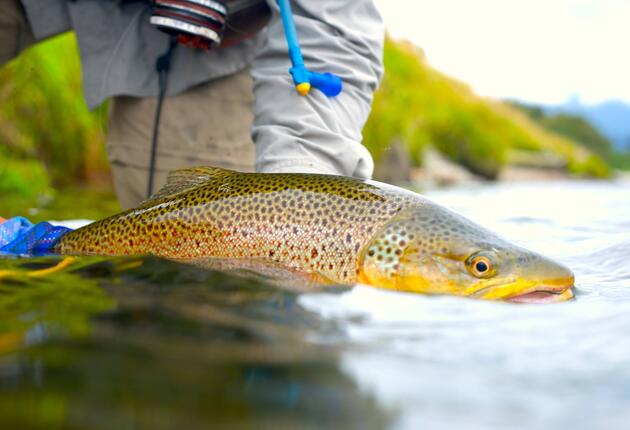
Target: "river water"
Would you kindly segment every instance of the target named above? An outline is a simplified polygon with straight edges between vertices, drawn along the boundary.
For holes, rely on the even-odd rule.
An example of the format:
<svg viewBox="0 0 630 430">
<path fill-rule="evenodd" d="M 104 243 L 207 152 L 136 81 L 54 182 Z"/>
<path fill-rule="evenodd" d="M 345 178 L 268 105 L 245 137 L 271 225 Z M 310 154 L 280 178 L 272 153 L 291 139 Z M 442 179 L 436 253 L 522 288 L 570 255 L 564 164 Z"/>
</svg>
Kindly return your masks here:
<svg viewBox="0 0 630 430">
<path fill-rule="evenodd" d="M 426 192 L 430 198 L 461 213 L 513 241 L 563 262 L 575 271 L 577 292 L 575 301 L 548 305 L 519 305 L 450 297 L 431 297 L 386 291 L 360 286 L 300 294 L 278 289 L 257 278 L 243 278 L 152 258 L 82 259 L 52 273 L 42 271 L 60 262 L 59 258 L 0 261 L 0 428 L 155 429 L 255 428 L 528 429 L 626 429 L 630 420 L 630 182 L 555 182 L 478 185 Z"/>
</svg>

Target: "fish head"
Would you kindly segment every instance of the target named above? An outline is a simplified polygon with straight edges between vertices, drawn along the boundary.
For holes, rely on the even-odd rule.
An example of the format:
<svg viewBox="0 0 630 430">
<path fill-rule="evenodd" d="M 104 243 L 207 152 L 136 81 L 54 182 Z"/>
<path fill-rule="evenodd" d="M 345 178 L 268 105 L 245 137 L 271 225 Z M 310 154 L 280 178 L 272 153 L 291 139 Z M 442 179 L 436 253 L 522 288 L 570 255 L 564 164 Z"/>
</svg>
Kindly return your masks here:
<svg viewBox="0 0 630 430">
<path fill-rule="evenodd" d="M 568 300 L 573 297 L 574 276 L 570 269 L 541 255 L 510 243 L 460 215 L 440 206 L 428 202 L 420 207 L 403 210 L 383 226 L 363 249 L 359 261 L 359 281 L 370 285 L 397 290 L 430 294 L 444 294 L 473 297 L 490 300 L 503 300 L 525 303 L 548 303 Z"/>
</svg>

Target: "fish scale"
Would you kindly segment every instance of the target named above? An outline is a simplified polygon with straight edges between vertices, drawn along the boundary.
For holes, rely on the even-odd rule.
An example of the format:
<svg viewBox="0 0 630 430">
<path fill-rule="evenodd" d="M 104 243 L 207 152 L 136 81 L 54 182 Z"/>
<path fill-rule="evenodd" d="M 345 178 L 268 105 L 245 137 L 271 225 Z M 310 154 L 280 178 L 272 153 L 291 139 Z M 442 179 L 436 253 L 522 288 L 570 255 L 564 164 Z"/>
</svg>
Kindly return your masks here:
<svg viewBox="0 0 630 430">
<path fill-rule="evenodd" d="M 356 179 L 330 175 L 241 173 L 211 168 L 195 168 L 176 172 L 164 190 L 138 207 L 94 223 L 66 235 L 56 248 L 61 254 L 98 255 L 154 254 L 163 257 L 194 260 L 203 258 L 252 259 L 267 261 L 293 271 L 317 275 L 336 283 L 351 284 L 357 281 L 359 255 L 376 231 L 403 208 L 423 201 L 422 197 L 393 188 L 382 187 Z"/>
</svg>

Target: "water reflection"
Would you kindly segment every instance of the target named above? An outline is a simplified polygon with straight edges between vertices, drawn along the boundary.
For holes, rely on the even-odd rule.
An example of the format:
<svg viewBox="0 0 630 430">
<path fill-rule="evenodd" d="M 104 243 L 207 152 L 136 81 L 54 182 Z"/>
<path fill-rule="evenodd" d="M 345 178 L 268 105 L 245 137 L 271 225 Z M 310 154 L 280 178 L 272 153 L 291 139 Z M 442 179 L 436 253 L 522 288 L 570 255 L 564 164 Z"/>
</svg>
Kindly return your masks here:
<svg viewBox="0 0 630 430">
<path fill-rule="evenodd" d="M 173 429 L 240 428 L 387 428 L 391 417 L 372 397 L 361 392 L 353 380 L 339 369 L 339 346 L 320 347 L 308 341 L 310 331 L 336 333 L 336 324 L 323 322 L 296 305 L 296 294 L 271 287 L 260 280 L 231 276 L 154 258 L 85 260 L 45 277 L 29 277 L 27 273 L 55 266 L 59 259 L 3 260 L 3 268 L 14 273 L 1 279 L 5 299 L 0 339 L 16 339 L 5 343 L 0 358 L 0 422 L 3 428 Z"/>
</svg>

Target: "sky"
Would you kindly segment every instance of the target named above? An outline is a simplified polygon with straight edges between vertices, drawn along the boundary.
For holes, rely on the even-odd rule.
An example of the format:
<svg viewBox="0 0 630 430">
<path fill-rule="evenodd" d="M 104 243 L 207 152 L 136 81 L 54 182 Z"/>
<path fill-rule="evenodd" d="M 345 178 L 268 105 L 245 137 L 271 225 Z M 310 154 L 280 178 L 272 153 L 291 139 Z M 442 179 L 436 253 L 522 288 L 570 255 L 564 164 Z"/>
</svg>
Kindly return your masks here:
<svg viewBox="0 0 630 430">
<path fill-rule="evenodd" d="M 512 98 L 541 103 L 561 103 L 576 95 L 586 103 L 596 103 L 610 99 L 620 99 L 630 103 L 630 0 L 374 0 L 393 38 L 408 39 L 423 49 L 431 65 L 451 76 L 468 83 L 478 94 L 499 98 Z"/>
</svg>

